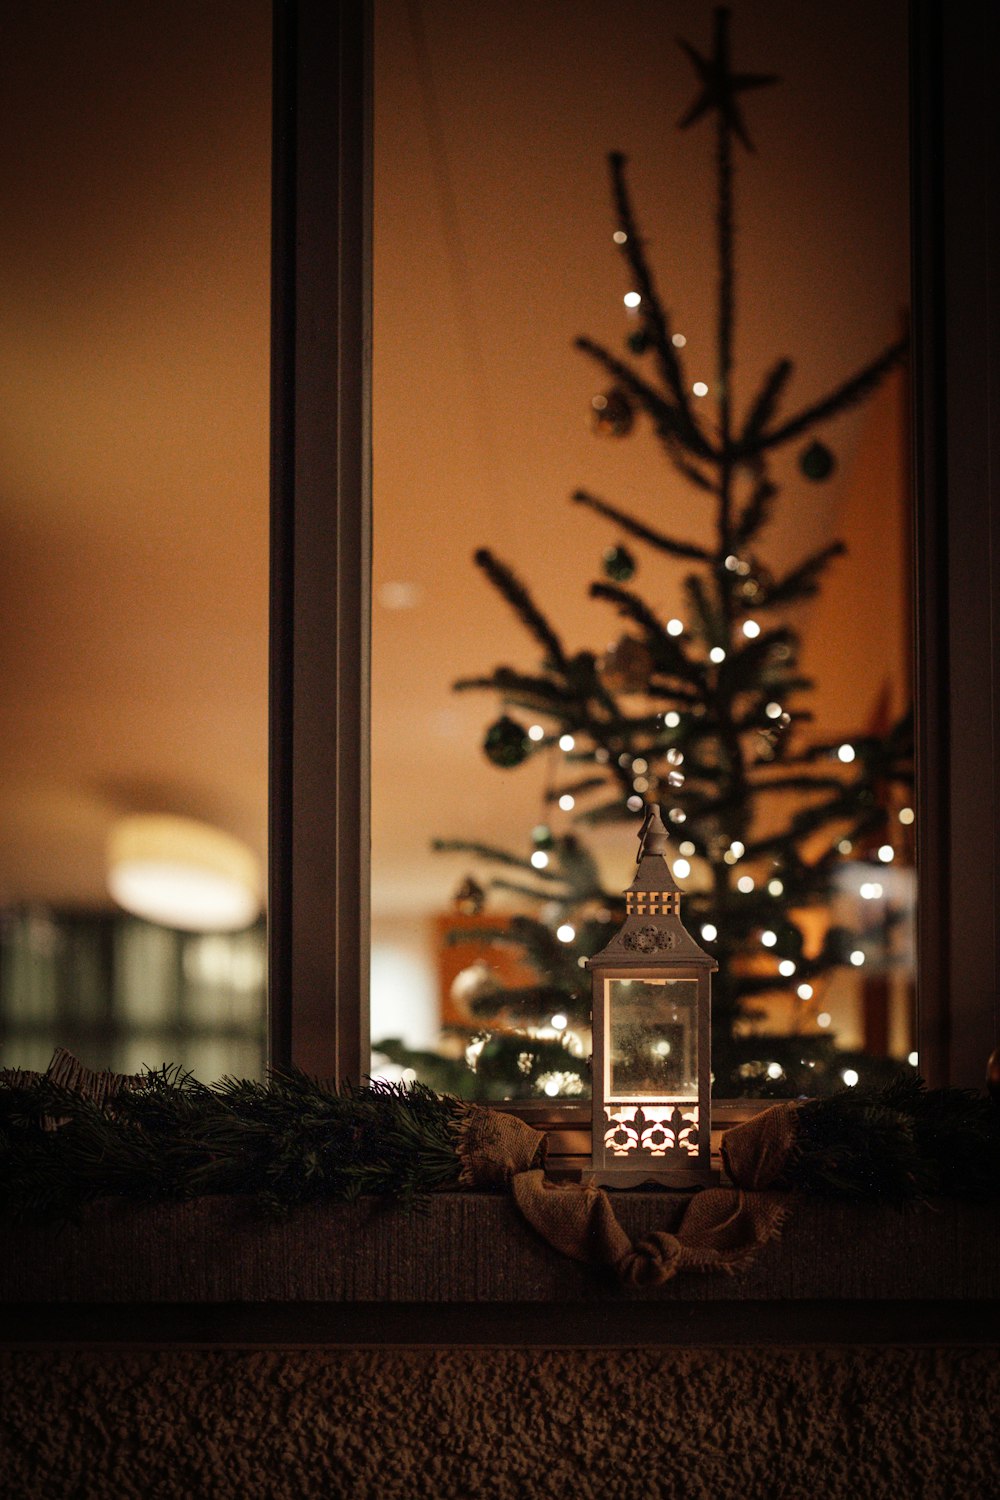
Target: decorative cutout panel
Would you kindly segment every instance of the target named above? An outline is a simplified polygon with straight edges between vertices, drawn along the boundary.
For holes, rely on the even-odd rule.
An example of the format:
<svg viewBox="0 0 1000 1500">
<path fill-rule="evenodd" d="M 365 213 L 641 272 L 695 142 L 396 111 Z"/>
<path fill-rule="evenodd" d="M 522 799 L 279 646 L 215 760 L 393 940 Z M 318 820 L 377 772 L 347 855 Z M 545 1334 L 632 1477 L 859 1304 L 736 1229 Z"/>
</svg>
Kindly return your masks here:
<svg viewBox="0 0 1000 1500">
<path fill-rule="evenodd" d="M 604 1137 L 605 1150 L 622 1159 L 634 1151 L 657 1158 L 678 1152 L 694 1157 L 698 1157 L 698 1134 L 699 1112 L 697 1102 L 679 1101 L 666 1103 L 621 1106 L 605 1105 L 605 1114 L 609 1124 Z"/>
<path fill-rule="evenodd" d="M 628 950 L 644 953 L 673 950 L 677 945 L 677 936 L 675 932 L 661 929 L 652 925 L 647 925 L 639 929 L 626 932 L 622 938 L 622 946 Z M 638 907 L 640 915 L 643 909 Z"/>
</svg>

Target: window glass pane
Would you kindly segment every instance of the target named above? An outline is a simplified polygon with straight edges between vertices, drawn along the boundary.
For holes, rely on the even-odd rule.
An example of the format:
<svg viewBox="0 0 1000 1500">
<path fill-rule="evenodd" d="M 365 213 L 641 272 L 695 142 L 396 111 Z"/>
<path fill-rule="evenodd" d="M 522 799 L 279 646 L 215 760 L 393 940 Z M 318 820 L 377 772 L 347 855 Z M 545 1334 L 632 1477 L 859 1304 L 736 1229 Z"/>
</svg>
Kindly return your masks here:
<svg viewBox="0 0 1000 1500">
<path fill-rule="evenodd" d="M 907 5 L 825 7 L 789 0 L 733 4 L 729 36 L 734 71 L 781 80 L 739 89 L 720 155 L 717 104 L 679 36 L 704 60 L 722 46 L 712 6 L 632 0 L 624 4 L 453 6 L 441 0 L 376 4 L 373 724 L 373 1037 L 376 1070 L 490 1098 L 578 1097 L 589 1092 L 589 978 L 580 963 L 604 945 L 621 919 L 643 805 L 656 800 L 671 830 L 687 928 L 716 959 L 712 1053 L 716 1096 L 819 1093 L 914 1066 L 910 533 L 909 412 L 904 358 L 877 360 L 905 336 L 908 299 Z M 620 149 L 636 223 L 611 204 L 607 153 Z"/>
<path fill-rule="evenodd" d="M 605 981 L 605 997 L 609 1042 L 607 1057 L 610 1075 L 608 1097 L 615 1101 L 627 1099 L 698 1098 L 698 1056 L 697 979 L 662 980 L 610 979 Z"/>
<path fill-rule="evenodd" d="M 177 1062 L 205 1078 L 262 1072 L 264 1036 L 263 875 L 266 863 L 270 153 L 270 6 L 263 0 L 177 0 L 154 8 L 113 0 L 74 0 L 74 4 L 6 7 L 0 71 L 0 253 L 7 315 L 0 353 L 0 705 L 0 1065 L 45 1069 L 57 1045 L 73 1050 L 90 1068 L 126 1070 Z"/>
</svg>

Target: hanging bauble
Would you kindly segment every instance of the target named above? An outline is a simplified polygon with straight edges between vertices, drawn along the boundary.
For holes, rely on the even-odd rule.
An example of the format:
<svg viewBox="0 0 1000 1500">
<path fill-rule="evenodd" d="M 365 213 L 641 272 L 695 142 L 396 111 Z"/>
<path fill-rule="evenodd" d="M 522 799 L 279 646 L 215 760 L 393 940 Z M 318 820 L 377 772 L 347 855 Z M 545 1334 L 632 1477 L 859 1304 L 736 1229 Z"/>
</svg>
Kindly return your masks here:
<svg viewBox="0 0 1000 1500">
<path fill-rule="evenodd" d="M 604 553 L 602 562 L 605 575 L 613 581 L 621 583 L 628 582 L 633 576 L 636 570 L 635 558 L 622 543 L 607 549 Z"/>
<path fill-rule="evenodd" d="M 453 898 L 453 903 L 457 911 L 465 915 L 474 916 L 479 914 L 483 909 L 485 902 L 486 894 L 482 886 L 471 876 L 466 876 L 455 891 Z"/>
<path fill-rule="evenodd" d="M 799 455 L 799 466 L 804 476 L 814 482 L 824 481 L 834 472 L 835 460 L 833 453 L 821 441 L 815 440 Z"/>
<path fill-rule="evenodd" d="M 592 423 L 594 431 L 600 435 L 619 438 L 627 436 L 631 430 L 634 422 L 634 411 L 632 403 L 626 392 L 619 387 L 613 387 L 603 394 L 595 395 L 592 399 Z"/>
<path fill-rule="evenodd" d="M 530 752 L 530 742 L 523 727 L 508 716 L 504 715 L 490 726 L 484 740 L 483 749 L 488 759 L 496 766 L 503 768 L 513 768 L 521 764 L 527 757 Z"/>
<path fill-rule="evenodd" d="M 653 665 L 653 656 L 648 646 L 641 641 L 626 635 L 608 649 L 601 661 L 598 669 L 601 682 L 610 692 L 635 693 L 643 691 L 647 688 Z"/>
<path fill-rule="evenodd" d="M 646 352 L 650 343 L 649 335 L 645 329 L 639 328 L 629 332 L 626 339 L 627 346 L 632 353 L 640 355 Z"/>
<path fill-rule="evenodd" d="M 478 960 L 459 972 L 455 977 L 450 987 L 450 997 L 455 1007 L 461 1014 L 470 1019 L 476 1016 L 476 1004 L 496 994 L 502 986 L 495 972 L 483 960 Z"/>
</svg>

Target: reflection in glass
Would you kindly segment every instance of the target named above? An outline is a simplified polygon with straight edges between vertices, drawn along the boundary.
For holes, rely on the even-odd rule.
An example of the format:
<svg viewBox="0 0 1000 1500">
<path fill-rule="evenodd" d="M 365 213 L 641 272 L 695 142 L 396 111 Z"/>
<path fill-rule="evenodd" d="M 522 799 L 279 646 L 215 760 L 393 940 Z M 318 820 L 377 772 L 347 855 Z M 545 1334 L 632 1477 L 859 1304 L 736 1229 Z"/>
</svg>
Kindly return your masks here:
<svg viewBox="0 0 1000 1500">
<path fill-rule="evenodd" d="M 88 1068 L 122 1071 L 177 1062 L 208 1081 L 225 1073 L 261 1076 L 264 1026 L 263 927 L 256 895 L 241 907 L 210 911 L 203 893 L 192 910 L 155 908 L 160 926 L 136 921 L 117 906 L 109 884 L 123 875 L 110 836 L 140 817 L 191 821 L 245 847 L 253 867 L 267 866 L 268 485 L 271 5 L 265 0 L 176 0 L 158 7 L 75 0 L 71 5 L 7 5 L 0 65 L 0 258 L 7 315 L 0 353 L 0 964 L 0 1065 L 45 1070 L 56 1046 L 77 1051 Z M 122 908 L 136 909 L 133 860 L 129 894 L 118 884 Z"/>
<path fill-rule="evenodd" d="M 606 1014 L 609 1033 L 607 1060 L 610 1075 L 605 1096 L 615 1101 L 637 1099 L 698 1099 L 697 1064 L 698 1060 L 697 981 L 692 979 L 667 980 L 611 979 L 605 981 Z"/>
</svg>

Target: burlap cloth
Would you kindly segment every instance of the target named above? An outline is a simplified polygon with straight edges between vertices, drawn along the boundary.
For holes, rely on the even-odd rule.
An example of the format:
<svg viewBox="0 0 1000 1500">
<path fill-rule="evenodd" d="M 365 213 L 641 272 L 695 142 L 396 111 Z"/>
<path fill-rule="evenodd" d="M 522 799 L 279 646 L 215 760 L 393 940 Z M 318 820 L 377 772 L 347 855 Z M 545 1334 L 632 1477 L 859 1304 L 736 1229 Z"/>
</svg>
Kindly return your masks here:
<svg viewBox="0 0 1000 1500">
<path fill-rule="evenodd" d="M 633 1244 L 618 1222 L 607 1193 L 587 1182 L 560 1184 L 547 1180 L 541 1166 L 545 1138 L 518 1118 L 473 1105 L 461 1116 L 457 1145 L 462 1164 L 461 1183 L 472 1188 L 508 1185 L 521 1215 L 554 1248 L 565 1256 L 609 1271 L 624 1284 L 646 1288 L 659 1286 L 681 1271 L 733 1272 L 778 1233 L 790 1196 L 771 1187 L 780 1177 L 794 1143 L 796 1106 L 781 1103 L 726 1133 L 722 1147 L 723 1162 L 734 1187 L 703 1190 L 690 1199 L 676 1233 L 654 1230 Z"/>
</svg>

